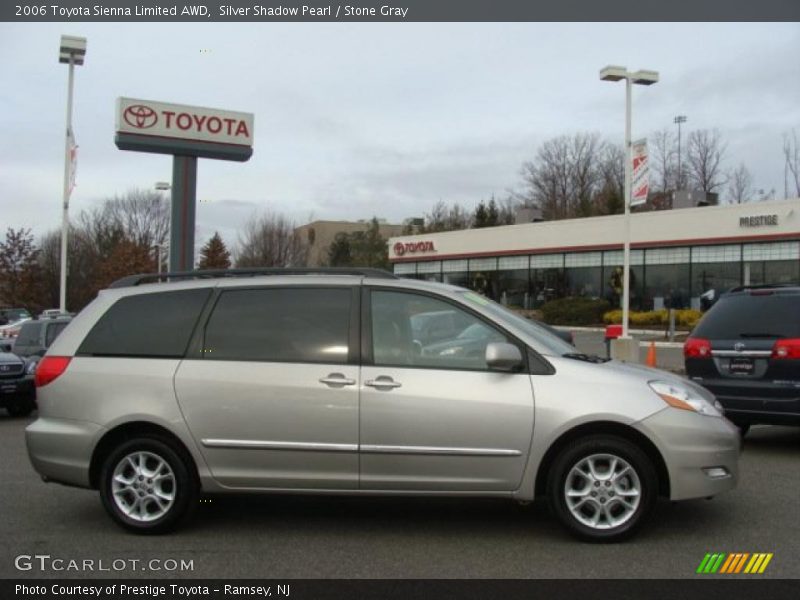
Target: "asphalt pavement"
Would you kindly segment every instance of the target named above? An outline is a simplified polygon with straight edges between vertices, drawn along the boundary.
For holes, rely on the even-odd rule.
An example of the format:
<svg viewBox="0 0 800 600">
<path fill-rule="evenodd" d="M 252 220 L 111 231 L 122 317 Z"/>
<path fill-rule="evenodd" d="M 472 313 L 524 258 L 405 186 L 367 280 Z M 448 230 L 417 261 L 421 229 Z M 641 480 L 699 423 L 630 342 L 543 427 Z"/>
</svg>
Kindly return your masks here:
<svg viewBox="0 0 800 600">
<path fill-rule="evenodd" d="M 714 499 L 674 503 L 660 501 L 650 522 L 629 542 L 611 545 L 592 545 L 569 538 L 540 501 L 526 507 L 505 500 L 378 498 L 303 496 L 245 496 L 209 498 L 198 504 L 194 520 L 177 533 L 153 537 L 128 534 L 113 524 L 103 510 L 96 492 L 43 483 L 31 468 L 24 446 L 24 427 L 31 419 L 12 419 L 2 413 L 0 419 L 0 577 L 32 578 L 51 577 L 224 578 L 228 577 L 325 578 L 691 578 L 707 552 L 771 552 L 775 555 L 762 577 L 800 577 L 798 499 L 800 488 L 800 429 L 756 426 L 746 438 L 739 488 Z M 14 567 L 20 556 L 49 555 L 53 559 L 91 561 L 130 565 L 117 572 L 40 570 L 36 562 L 25 572 Z M 193 561 L 193 571 L 141 570 L 151 560 Z"/>
</svg>

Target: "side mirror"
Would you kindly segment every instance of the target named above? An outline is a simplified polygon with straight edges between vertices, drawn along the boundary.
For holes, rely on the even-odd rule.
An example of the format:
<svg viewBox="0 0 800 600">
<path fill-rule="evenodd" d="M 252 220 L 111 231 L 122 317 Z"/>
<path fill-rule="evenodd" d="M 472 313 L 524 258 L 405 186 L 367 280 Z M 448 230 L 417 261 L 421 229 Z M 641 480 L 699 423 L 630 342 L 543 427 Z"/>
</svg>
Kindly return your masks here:
<svg viewBox="0 0 800 600">
<path fill-rule="evenodd" d="M 489 368 L 502 371 L 510 371 L 522 365 L 523 359 L 519 348 L 515 345 L 503 342 L 495 342 L 487 344 L 485 355 L 486 362 Z"/>
</svg>

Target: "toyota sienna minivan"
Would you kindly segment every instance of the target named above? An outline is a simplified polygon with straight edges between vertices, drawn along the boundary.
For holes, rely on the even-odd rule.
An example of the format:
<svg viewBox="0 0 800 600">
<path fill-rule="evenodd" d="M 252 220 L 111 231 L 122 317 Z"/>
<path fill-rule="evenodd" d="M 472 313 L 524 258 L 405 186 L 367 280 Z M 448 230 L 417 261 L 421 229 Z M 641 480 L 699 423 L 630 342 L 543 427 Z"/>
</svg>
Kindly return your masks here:
<svg viewBox="0 0 800 600">
<path fill-rule="evenodd" d="M 244 492 L 497 497 L 524 502 L 545 495 L 554 514 L 572 534 L 590 541 L 617 541 L 641 526 L 659 496 L 675 500 L 711 497 L 736 486 L 740 437 L 710 392 L 686 379 L 658 370 L 587 356 L 535 323 L 472 291 L 444 284 L 403 279 L 379 270 L 297 270 L 193 272 L 189 273 L 125 278 L 99 294 L 54 341 L 36 371 L 39 414 L 25 432 L 31 461 L 44 480 L 96 490 L 112 519 L 131 531 L 147 533 L 171 530 L 188 516 L 201 495 Z M 415 339 L 415 321 L 449 311 L 458 325 L 444 339 Z M 470 327 L 482 335 L 458 337 Z"/>
</svg>

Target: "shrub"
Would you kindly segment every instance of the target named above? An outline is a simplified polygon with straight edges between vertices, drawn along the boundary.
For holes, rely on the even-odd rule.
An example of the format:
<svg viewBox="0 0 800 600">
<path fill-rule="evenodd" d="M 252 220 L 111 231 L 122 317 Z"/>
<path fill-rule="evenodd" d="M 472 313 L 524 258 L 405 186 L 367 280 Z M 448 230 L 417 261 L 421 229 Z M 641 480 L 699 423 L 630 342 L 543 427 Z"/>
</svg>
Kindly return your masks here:
<svg viewBox="0 0 800 600">
<path fill-rule="evenodd" d="M 568 297 L 547 302 L 539 308 L 546 323 L 557 325 L 593 325 L 601 322 L 604 313 L 609 309 L 610 305 L 606 300 L 580 297 Z"/>
<path fill-rule="evenodd" d="M 667 327 L 669 320 L 669 312 L 666 308 L 656 311 L 631 311 L 629 314 L 629 323 L 638 327 L 645 326 L 660 326 Z M 692 309 L 684 309 L 682 310 L 676 310 L 675 320 L 677 326 L 692 328 L 696 325 L 702 315 L 700 311 Z M 607 324 L 619 324 L 622 320 L 622 310 L 611 310 L 603 314 L 603 322 Z"/>
</svg>

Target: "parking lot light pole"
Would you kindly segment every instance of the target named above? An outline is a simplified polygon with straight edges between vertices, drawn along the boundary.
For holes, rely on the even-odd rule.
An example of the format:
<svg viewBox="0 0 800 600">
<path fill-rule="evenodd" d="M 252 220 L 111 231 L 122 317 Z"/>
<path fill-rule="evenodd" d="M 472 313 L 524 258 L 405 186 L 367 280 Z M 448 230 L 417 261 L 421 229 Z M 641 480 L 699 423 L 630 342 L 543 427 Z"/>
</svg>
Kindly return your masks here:
<svg viewBox="0 0 800 600">
<path fill-rule="evenodd" d="M 59 63 L 69 64 L 66 118 L 64 176 L 62 203 L 62 227 L 61 244 L 59 308 L 62 314 L 67 312 L 66 303 L 67 255 L 69 220 L 69 197 L 71 192 L 73 163 L 71 154 L 73 149 L 72 118 L 72 113 L 74 78 L 74 66 L 83 65 L 86 52 L 86 38 L 62 35 L 59 52 Z"/>
<path fill-rule="evenodd" d="M 676 186 L 678 190 L 682 189 L 682 167 L 681 144 L 681 125 L 687 121 L 687 116 L 683 115 L 679 115 L 674 117 L 674 122 L 678 127 L 678 174 Z"/>
<path fill-rule="evenodd" d="M 155 183 L 155 190 L 160 191 L 169 192 L 172 186 L 169 182 L 160 181 Z M 158 274 L 162 274 L 162 253 L 164 246 L 165 242 L 161 241 L 158 245 Z M 171 236 L 171 217 L 170 220 L 170 227 L 168 233 L 167 240 L 169 240 Z M 168 241 L 165 243 L 169 243 Z"/>
<path fill-rule="evenodd" d="M 625 127 L 625 164 L 624 197 L 625 232 L 623 259 L 623 290 L 622 339 L 629 339 L 630 257 L 630 241 L 631 237 L 630 210 L 632 179 L 631 108 L 632 84 L 651 85 L 659 81 L 659 75 L 656 71 L 640 70 L 633 72 L 628 71 L 626 67 L 614 66 L 607 66 L 600 71 L 600 80 L 616 82 L 624 79 L 626 84 Z"/>
</svg>

